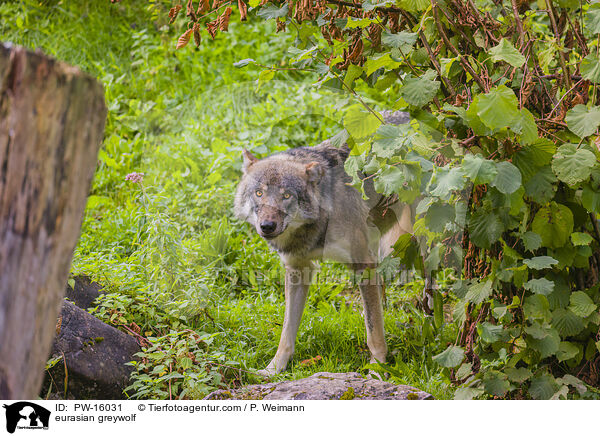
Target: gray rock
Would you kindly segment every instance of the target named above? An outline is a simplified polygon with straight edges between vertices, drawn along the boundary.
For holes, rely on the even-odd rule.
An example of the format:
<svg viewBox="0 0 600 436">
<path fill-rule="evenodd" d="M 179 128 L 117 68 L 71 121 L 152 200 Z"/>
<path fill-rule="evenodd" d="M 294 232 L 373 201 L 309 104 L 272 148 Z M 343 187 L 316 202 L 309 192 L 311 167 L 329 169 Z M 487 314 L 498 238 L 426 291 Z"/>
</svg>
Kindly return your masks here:
<svg viewBox="0 0 600 436">
<path fill-rule="evenodd" d="M 251 385 L 235 390 L 216 390 L 204 398 L 208 400 L 223 400 L 232 399 L 255 400 L 353 400 L 414 400 L 435 399 L 432 395 L 406 385 L 397 385 L 372 378 L 366 378 L 355 372 L 347 373 L 334 373 L 322 372 L 303 379 L 256 385 Z"/>
<path fill-rule="evenodd" d="M 74 285 L 73 289 L 70 285 L 67 286 L 65 295 L 67 299 L 82 309 L 87 309 L 93 306 L 96 298 L 100 295 L 102 287 L 101 285 L 92 281 L 88 276 L 76 276 L 72 279 L 74 280 Z"/>
<path fill-rule="evenodd" d="M 135 338 L 106 324 L 68 301 L 64 301 L 57 325 L 57 333 L 52 346 L 51 357 L 63 357 L 66 362 L 61 361 L 48 370 L 41 395 L 44 399 L 49 391 L 66 399 L 119 399 L 126 398 L 123 392 L 133 368 L 124 364 L 135 359 L 133 355 L 141 350 Z M 64 396 L 65 362 L 67 368 L 67 394 Z"/>
</svg>

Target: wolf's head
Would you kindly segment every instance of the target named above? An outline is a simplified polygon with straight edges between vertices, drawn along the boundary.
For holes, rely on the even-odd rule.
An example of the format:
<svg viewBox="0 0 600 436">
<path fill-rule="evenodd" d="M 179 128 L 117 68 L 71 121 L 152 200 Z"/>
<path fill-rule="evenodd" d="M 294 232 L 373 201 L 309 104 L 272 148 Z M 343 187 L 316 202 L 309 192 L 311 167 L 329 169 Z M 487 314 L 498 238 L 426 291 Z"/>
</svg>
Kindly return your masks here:
<svg viewBox="0 0 600 436">
<path fill-rule="evenodd" d="M 276 242 L 303 225 L 314 221 L 319 217 L 318 186 L 323 176 L 323 166 L 317 162 L 299 162 L 291 156 L 284 153 L 278 154 L 260 160 L 244 149 L 243 156 L 243 176 L 238 186 L 235 199 L 234 210 L 237 217 L 254 225 L 259 235 L 268 240 Z"/>
</svg>

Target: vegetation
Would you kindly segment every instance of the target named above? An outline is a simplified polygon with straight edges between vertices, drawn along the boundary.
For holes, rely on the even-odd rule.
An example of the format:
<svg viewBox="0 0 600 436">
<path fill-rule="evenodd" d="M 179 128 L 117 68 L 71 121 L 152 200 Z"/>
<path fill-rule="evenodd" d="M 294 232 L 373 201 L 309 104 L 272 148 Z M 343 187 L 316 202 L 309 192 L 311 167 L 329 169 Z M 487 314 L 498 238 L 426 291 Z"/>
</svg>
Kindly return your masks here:
<svg viewBox="0 0 600 436">
<path fill-rule="evenodd" d="M 95 75 L 105 84 L 109 116 L 105 139 L 73 267 L 73 274 L 89 274 L 111 291 L 101 298 L 95 315 L 135 335 L 144 346 L 128 393 L 134 398 L 200 398 L 217 387 L 256 382 L 251 370 L 264 367 L 276 349 L 283 312 L 282 279 L 278 260 L 252 230 L 232 219 L 230 208 L 243 146 L 263 155 L 289 147 L 317 143 L 333 135 L 353 148 L 346 168 L 351 175 L 360 170 L 374 180 L 378 190 L 410 202 L 419 197 L 416 238 L 400 238 L 393 257 L 382 262 L 381 272 L 397 270 L 400 263 L 414 267 L 417 273 L 410 281 L 395 278 L 387 287 L 386 331 L 391 353 L 389 365 L 369 365 L 358 296 L 340 265 L 322 265 L 324 280 L 312 287 L 291 369 L 275 379 L 299 378 L 317 371 L 379 370 L 385 377 L 424 389 L 438 398 L 591 398 L 600 394 L 599 232 L 600 192 L 598 84 L 600 80 L 600 4 L 570 0 L 510 1 L 444 1 L 405 0 L 355 3 L 339 0 L 258 2 L 189 2 L 180 9 L 166 1 L 118 3 L 25 1 L 0 4 L 0 28 L 5 39 L 50 53 Z M 414 306 L 428 273 L 437 278 L 431 316 Z M 390 108 L 407 110 L 413 119 L 408 126 L 385 125 L 378 112 Z M 427 239 L 431 248 L 424 262 L 416 255 L 417 238 Z"/>
</svg>

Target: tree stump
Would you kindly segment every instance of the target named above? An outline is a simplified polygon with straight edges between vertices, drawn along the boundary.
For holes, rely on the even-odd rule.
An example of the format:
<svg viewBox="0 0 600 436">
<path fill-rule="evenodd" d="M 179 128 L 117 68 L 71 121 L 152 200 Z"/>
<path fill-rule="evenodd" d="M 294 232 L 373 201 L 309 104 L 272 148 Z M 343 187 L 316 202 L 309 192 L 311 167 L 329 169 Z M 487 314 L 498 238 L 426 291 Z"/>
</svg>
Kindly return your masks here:
<svg viewBox="0 0 600 436">
<path fill-rule="evenodd" d="M 0 399 L 21 399 L 36 398 L 41 387 L 44 367 L 56 329 L 56 321 L 61 305 L 74 248 L 79 235 L 88 192 L 96 164 L 98 151 L 103 135 L 106 113 L 103 87 L 95 79 L 75 68 L 24 48 L 0 44 Z"/>
</svg>

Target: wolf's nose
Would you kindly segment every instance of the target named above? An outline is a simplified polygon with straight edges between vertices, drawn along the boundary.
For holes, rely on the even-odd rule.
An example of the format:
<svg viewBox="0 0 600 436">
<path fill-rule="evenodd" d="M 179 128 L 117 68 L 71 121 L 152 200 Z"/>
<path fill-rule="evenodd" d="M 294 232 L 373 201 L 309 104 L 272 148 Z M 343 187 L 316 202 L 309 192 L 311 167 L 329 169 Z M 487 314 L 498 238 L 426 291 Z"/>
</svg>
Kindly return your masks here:
<svg viewBox="0 0 600 436">
<path fill-rule="evenodd" d="M 276 227 L 276 223 L 272 221 L 265 221 L 260 224 L 261 231 L 265 234 L 269 234 L 273 232 L 274 231 Z"/>
</svg>

